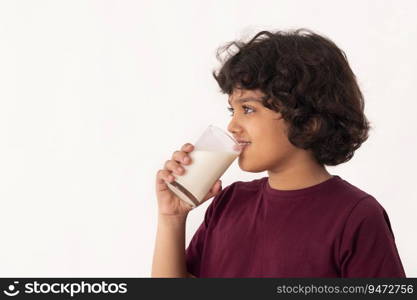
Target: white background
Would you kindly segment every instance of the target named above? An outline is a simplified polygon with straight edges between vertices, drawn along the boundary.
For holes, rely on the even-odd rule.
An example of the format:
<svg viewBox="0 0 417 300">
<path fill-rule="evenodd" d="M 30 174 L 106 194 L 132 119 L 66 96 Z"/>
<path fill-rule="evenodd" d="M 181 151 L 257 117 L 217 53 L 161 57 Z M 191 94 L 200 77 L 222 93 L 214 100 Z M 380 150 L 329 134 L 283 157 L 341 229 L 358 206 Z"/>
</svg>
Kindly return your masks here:
<svg viewBox="0 0 417 300">
<path fill-rule="evenodd" d="M 415 235 L 417 224 L 416 160 L 417 146 L 416 136 L 417 36 L 417 1 L 119 1 L 11 1 L 0 1 L 0 238 L 0 276 L 69 276 L 149 277 L 155 240 L 157 207 L 154 186 L 156 173 L 178 148 L 186 142 L 194 142 L 210 123 L 225 128 L 230 118 L 226 109 L 228 97 L 221 94 L 211 74 L 219 65 L 215 57 L 216 48 L 231 40 L 250 37 L 261 30 L 281 30 L 305 27 L 327 36 L 344 50 L 365 96 L 367 115 L 373 126 L 369 139 L 356 153 L 352 160 L 329 170 L 374 196 L 388 212 L 407 277 L 417 277 L 417 245 Z M 241 171 L 235 161 L 222 178 L 224 187 L 238 180 L 249 180 L 266 176 L 266 173 L 248 173 Z M 187 224 L 187 245 L 202 219 L 210 200 L 191 212 Z"/>
</svg>

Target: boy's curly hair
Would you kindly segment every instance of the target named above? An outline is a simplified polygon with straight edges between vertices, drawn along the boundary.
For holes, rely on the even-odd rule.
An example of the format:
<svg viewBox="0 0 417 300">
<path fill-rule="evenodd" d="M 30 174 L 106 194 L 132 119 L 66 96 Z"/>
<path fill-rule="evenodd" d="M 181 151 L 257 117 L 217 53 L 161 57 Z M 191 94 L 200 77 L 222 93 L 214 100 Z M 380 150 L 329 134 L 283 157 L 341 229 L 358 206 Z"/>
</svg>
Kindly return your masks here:
<svg viewBox="0 0 417 300">
<path fill-rule="evenodd" d="M 213 71 L 213 75 L 220 87 L 222 92 L 231 95 L 234 89 L 259 89 L 266 95 L 263 99 L 264 106 L 280 113 L 288 125 L 288 137 L 290 142 L 297 147 L 311 150 L 318 163 L 322 165 L 336 165 L 350 160 L 354 153 L 367 138 L 370 125 L 364 113 L 364 100 L 355 76 L 348 63 L 345 53 L 330 40 L 307 29 L 303 28 L 287 32 L 279 31 L 275 32 L 263 31 L 259 32 L 247 43 L 240 41 L 233 41 L 218 49 L 216 56 L 223 64 L 218 72 Z M 239 49 L 236 53 L 230 54 L 228 50 L 234 45 Z M 226 50 L 229 55 L 223 61 L 219 56 Z"/>
</svg>

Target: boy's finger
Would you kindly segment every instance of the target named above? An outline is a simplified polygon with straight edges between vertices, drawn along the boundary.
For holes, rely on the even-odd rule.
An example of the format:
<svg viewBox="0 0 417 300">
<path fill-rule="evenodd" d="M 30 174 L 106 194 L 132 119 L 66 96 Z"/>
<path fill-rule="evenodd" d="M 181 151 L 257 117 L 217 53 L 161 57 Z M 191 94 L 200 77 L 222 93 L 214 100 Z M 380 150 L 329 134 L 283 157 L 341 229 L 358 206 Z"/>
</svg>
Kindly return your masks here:
<svg viewBox="0 0 417 300">
<path fill-rule="evenodd" d="M 182 148 L 181 147 L 182 151 L 187 152 L 191 152 L 194 148 L 194 147 L 191 143 L 188 143 L 184 144 Z"/>
</svg>

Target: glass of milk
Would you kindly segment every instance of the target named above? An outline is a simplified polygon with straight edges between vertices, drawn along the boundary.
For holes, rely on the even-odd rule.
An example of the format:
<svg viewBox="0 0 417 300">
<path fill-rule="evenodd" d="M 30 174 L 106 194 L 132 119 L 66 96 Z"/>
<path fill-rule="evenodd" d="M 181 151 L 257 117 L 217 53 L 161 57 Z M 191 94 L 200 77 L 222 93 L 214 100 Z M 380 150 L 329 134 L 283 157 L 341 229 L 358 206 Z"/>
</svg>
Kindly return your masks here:
<svg viewBox="0 0 417 300">
<path fill-rule="evenodd" d="M 236 140 L 226 132 L 216 126 L 210 125 L 194 145 L 194 150 L 188 154 L 192 161 L 190 165 L 181 165 L 186 170 L 182 175 L 172 174 L 175 178 L 175 181 L 171 183 L 167 182 L 168 188 L 176 194 L 181 199 L 194 207 L 199 205 L 214 184 L 223 174 L 232 163 L 240 155 L 241 148 Z"/>
</svg>

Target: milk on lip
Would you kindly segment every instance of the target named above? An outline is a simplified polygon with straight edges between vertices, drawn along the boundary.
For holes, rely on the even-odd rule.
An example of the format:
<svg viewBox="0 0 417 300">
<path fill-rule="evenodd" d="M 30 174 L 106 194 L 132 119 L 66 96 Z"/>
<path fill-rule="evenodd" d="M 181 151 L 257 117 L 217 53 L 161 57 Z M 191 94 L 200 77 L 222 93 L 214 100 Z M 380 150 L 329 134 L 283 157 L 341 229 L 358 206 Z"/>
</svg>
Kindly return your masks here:
<svg viewBox="0 0 417 300">
<path fill-rule="evenodd" d="M 200 203 L 207 194 L 216 181 L 221 177 L 226 170 L 239 155 L 240 154 L 237 152 L 213 151 L 203 150 L 195 150 L 189 153 L 189 155 L 192 161 L 190 165 L 182 165 L 185 171 L 182 175 L 171 174 L 175 177 L 175 181 L 172 184 L 167 182 L 168 187 L 181 199 L 194 207 Z"/>
</svg>

